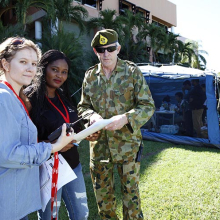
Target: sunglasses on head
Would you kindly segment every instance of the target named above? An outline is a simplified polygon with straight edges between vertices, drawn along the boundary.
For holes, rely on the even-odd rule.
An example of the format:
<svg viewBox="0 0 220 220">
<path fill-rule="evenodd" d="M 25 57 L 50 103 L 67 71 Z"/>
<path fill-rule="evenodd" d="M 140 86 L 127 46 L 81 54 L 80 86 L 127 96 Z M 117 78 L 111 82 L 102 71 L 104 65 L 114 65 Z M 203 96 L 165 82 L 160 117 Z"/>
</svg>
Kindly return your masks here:
<svg viewBox="0 0 220 220">
<path fill-rule="evenodd" d="M 6 56 L 6 58 L 8 54 L 7 54 L 11 46 L 16 46 L 21 45 L 26 41 L 24 39 L 20 38 L 13 38 L 8 46 L 5 48 L 4 57 Z"/>
<path fill-rule="evenodd" d="M 98 53 L 104 53 L 106 49 L 108 52 L 112 52 L 116 50 L 117 48 L 117 46 L 109 46 L 111 47 L 103 48 L 99 47 L 95 48 Z"/>
<path fill-rule="evenodd" d="M 16 38 L 12 40 L 11 45 L 16 46 L 24 43 L 24 40 L 21 38 Z"/>
</svg>

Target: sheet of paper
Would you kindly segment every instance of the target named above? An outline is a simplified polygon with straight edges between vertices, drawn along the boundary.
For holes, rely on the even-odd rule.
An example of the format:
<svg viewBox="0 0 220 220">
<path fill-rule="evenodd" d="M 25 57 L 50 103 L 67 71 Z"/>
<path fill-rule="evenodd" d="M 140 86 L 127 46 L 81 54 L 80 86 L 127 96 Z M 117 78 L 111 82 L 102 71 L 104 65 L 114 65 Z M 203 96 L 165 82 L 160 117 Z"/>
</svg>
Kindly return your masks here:
<svg viewBox="0 0 220 220">
<path fill-rule="evenodd" d="M 85 129 L 78 133 L 74 136 L 74 140 L 76 140 L 78 142 L 84 139 L 88 136 L 100 130 L 109 124 L 113 122 L 113 119 L 111 118 L 109 119 L 101 119 L 90 126 L 86 129 Z"/>
<path fill-rule="evenodd" d="M 49 201 L 51 197 L 51 190 L 52 174 L 52 170 L 54 162 L 54 161 L 52 157 L 51 159 L 47 161 L 40 166 L 40 182 L 41 190 L 40 188 L 41 196 L 42 210 L 44 211 L 46 207 L 46 206 Z M 58 190 L 63 186 L 69 182 L 77 178 L 77 177 L 74 172 L 66 161 L 60 153 L 59 156 L 59 166 L 58 185 Z"/>
</svg>

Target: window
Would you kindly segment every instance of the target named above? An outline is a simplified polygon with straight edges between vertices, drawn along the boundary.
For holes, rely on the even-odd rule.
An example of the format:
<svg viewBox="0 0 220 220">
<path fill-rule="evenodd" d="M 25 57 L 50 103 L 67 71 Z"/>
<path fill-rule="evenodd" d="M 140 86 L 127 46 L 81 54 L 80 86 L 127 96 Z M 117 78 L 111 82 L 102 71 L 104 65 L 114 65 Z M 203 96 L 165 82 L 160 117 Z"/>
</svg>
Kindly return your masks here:
<svg viewBox="0 0 220 220">
<path fill-rule="evenodd" d="M 140 13 L 145 20 L 146 20 L 146 23 L 150 23 L 149 22 L 150 11 L 144 9 L 140 7 L 136 7 L 136 13 Z"/>
<path fill-rule="evenodd" d="M 133 12 L 134 15 L 135 13 L 135 11 L 136 5 L 128 1 L 124 0 L 119 0 L 119 11 L 120 15 L 124 15 L 125 10 L 129 10 Z"/>
<path fill-rule="evenodd" d="M 124 15 L 125 11 L 125 10 L 129 10 L 130 9 L 129 5 L 122 3 L 121 2 L 120 9 L 120 15 Z"/>
<path fill-rule="evenodd" d="M 141 13 L 143 17 L 146 21 L 146 23 L 150 23 L 149 22 L 150 11 L 147 10 L 137 6 L 134 4 L 126 0 L 119 0 L 119 11 L 120 15 L 124 15 L 124 13 L 126 9 L 131 11 L 134 13 L 132 14 Z"/>
<path fill-rule="evenodd" d="M 167 33 L 168 31 L 168 27 L 165 25 L 153 20 L 152 23 L 152 24 L 156 24 L 154 25 L 164 28 Z"/>
<path fill-rule="evenodd" d="M 82 4 L 86 4 L 92 6 L 92 7 L 97 8 L 97 0 L 81 0 Z"/>
<path fill-rule="evenodd" d="M 145 17 L 145 12 L 140 10 L 136 10 L 136 13 L 138 13 L 142 15 L 142 17 Z"/>
</svg>

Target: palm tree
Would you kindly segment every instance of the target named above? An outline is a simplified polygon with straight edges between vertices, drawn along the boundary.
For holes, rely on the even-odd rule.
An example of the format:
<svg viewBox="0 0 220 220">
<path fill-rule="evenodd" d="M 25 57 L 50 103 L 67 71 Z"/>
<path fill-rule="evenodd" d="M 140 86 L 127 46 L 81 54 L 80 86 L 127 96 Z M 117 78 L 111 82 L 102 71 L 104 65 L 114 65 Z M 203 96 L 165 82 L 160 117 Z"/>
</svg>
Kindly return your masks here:
<svg viewBox="0 0 220 220">
<path fill-rule="evenodd" d="M 129 40 L 127 39 L 133 39 L 135 42 L 135 37 L 138 32 L 142 27 L 144 23 L 144 19 L 140 13 L 134 14 L 129 10 L 126 9 L 124 13 L 124 15 L 119 16 L 115 19 L 116 23 L 120 26 L 120 30 L 122 30 L 119 32 L 121 39 L 120 37 L 120 42 L 125 42 Z M 127 44 L 126 46 L 128 46 Z"/>
<path fill-rule="evenodd" d="M 206 60 L 204 56 L 203 55 L 203 54 L 208 55 L 208 54 L 205 50 L 201 50 L 201 45 L 199 45 L 199 42 L 188 40 L 190 41 L 186 41 L 192 44 L 190 44 L 190 48 L 194 51 L 193 58 L 191 62 L 191 65 L 193 68 L 204 69 L 206 68 Z"/>
<path fill-rule="evenodd" d="M 173 32 L 168 32 L 165 36 L 164 42 L 165 40 L 164 47 L 164 57 L 165 57 L 169 58 L 167 59 L 167 63 L 173 62 L 171 63 L 174 64 L 177 58 L 178 51 L 179 47 L 179 41 L 178 39 L 179 35 L 177 34 L 171 33 Z"/>
<path fill-rule="evenodd" d="M 179 50 L 181 58 L 181 63 L 188 64 L 188 66 L 190 66 L 194 68 L 203 69 L 205 69 L 206 65 L 206 60 L 202 54 L 208 54 L 206 51 L 202 50 L 199 49 L 199 45 L 198 42 L 193 41 L 189 40 L 187 42 L 181 46 Z"/>
<path fill-rule="evenodd" d="M 147 46 L 145 42 L 141 41 L 136 42 L 136 43 L 130 40 L 129 39 L 128 44 L 130 41 L 129 47 L 126 47 L 122 45 L 121 52 L 120 50 L 119 57 L 122 59 L 132 61 L 136 63 L 148 63 L 149 61 L 149 55 L 147 51 Z"/>
<path fill-rule="evenodd" d="M 99 29 L 113 29 L 118 33 L 119 37 L 119 41 L 122 46 L 122 48 L 119 55 L 120 58 L 130 60 L 136 62 L 144 62 L 148 61 L 147 47 L 145 43 L 140 41 L 138 38 L 135 38 L 135 29 L 141 28 L 143 24 L 143 19 L 140 14 L 136 14 L 134 15 L 131 11 L 127 10 L 125 10 L 125 16 L 117 16 L 116 11 L 107 9 L 107 10 L 100 11 L 99 16 L 98 18 L 91 18 L 87 23 L 88 28 L 88 32 L 92 29 L 98 28 Z"/>
<path fill-rule="evenodd" d="M 141 28 L 139 36 L 144 40 L 147 41 L 148 45 L 151 47 L 152 51 L 153 58 L 153 62 L 157 62 L 158 60 L 158 52 L 166 47 L 166 41 L 163 39 L 165 39 L 167 34 L 164 28 L 158 26 L 154 24 L 144 24 L 142 30 Z"/>
<path fill-rule="evenodd" d="M 23 25 L 19 23 L 18 23 L 14 25 L 3 26 L 1 22 L 0 23 L 0 42 L 4 41 L 6 38 L 14 36 L 19 36 L 21 37 L 26 35 L 26 34 L 23 30 Z"/>
<path fill-rule="evenodd" d="M 18 0 L 13 4 L 8 0 L 3 0 L 3 2 L 1 2 L 0 9 L 0 17 L 6 12 L 9 10 L 14 9 L 16 10 L 16 17 L 17 21 L 23 24 L 24 28 L 25 31 L 26 27 L 27 22 L 28 24 L 28 20 L 27 11 L 32 7 L 44 10 L 47 14 L 47 18 L 52 21 L 53 25 L 56 21 L 56 19 L 58 19 L 60 23 L 61 28 L 62 30 L 62 21 L 72 22 L 76 22 L 79 26 L 81 32 L 85 29 L 84 23 L 84 19 L 88 16 L 88 14 L 87 10 L 83 7 L 79 5 L 73 6 L 72 4 L 72 0 L 46 0 L 48 1 L 40 0 Z"/>
<path fill-rule="evenodd" d="M 4 13 L 11 9 L 11 4 L 10 6 L 11 0 L 1 0 L 0 3 L 0 19 Z"/>
<path fill-rule="evenodd" d="M 50 17 L 53 17 L 54 7 L 54 5 L 53 0 L 46 0 L 48 1 L 40 0 L 16 0 L 14 4 L 13 1 L 5 0 L 3 0 L 3 1 L 0 6 L 1 6 L 0 13 L 0 18 L 6 12 L 12 9 L 15 9 L 16 13 L 16 17 L 17 21 L 23 24 L 24 30 L 26 29 L 26 25 L 28 22 L 27 11 L 32 7 L 39 9 L 42 9 L 47 12 Z"/>
<path fill-rule="evenodd" d="M 51 18 L 57 18 L 59 21 L 59 29 L 62 30 L 63 26 L 63 21 L 69 22 L 73 22 L 77 23 L 81 32 L 82 33 L 85 29 L 85 20 L 88 16 L 88 11 L 83 7 L 79 5 L 73 6 L 72 3 L 74 1 L 70 0 L 54 0 L 55 9 L 54 13 L 54 17 L 48 17 Z M 56 21 L 53 19 L 53 23 Z"/>
<path fill-rule="evenodd" d="M 147 44 L 139 38 L 138 30 L 142 29 L 142 28 L 144 21 L 143 17 L 140 13 L 136 14 L 134 14 L 130 11 L 129 10 L 125 10 L 124 16 L 120 16 L 116 18 L 116 22 L 121 25 L 119 33 L 120 45 L 121 43 L 122 48 L 119 55 L 120 58 L 130 60 L 134 62 L 148 62 L 149 58 L 149 54 L 147 52 Z"/>
<path fill-rule="evenodd" d="M 181 41 L 180 43 L 179 41 L 178 55 L 178 59 L 179 63 L 184 64 L 184 65 L 189 67 L 191 66 L 192 58 L 193 57 L 195 52 L 194 51 L 190 46 L 192 44 L 188 42 L 189 43 L 184 43 Z"/>
<path fill-rule="evenodd" d="M 100 29 L 113 29 L 117 31 L 119 30 L 121 25 L 117 22 L 116 18 L 117 16 L 117 12 L 114 10 L 107 9 L 99 12 L 99 17 L 97 18 L 92 18 L 87 21 L 87 29 L 88 33 L 89 33 L 91 29 L 99 28 Z"/>
</svg>

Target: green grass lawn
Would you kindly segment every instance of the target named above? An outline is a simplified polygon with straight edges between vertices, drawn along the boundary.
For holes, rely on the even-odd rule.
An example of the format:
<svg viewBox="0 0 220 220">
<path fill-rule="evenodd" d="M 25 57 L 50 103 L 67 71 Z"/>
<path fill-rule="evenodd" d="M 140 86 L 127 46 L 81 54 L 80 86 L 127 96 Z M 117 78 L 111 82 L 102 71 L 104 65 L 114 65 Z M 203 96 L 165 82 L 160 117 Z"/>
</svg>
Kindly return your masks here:
<svg viewBox="0 0 220 220">
<path fill-rule="evenodd" d="M 141 163 L 141 168 L 140 189 L 143 213 L 145 219 L 160 220 L 173 220 L 186 219 L 201 220 L 205 219 L 216 220 L 220 220 L 220 154 L 220 150 L 213 148 L 202 148 L 190 146 L 168 144 L 148 141 L 144 141 L 144 150 Z M 83 168 L 84 175 L 86 183 L 89 208 L 90 211 L 89 220 L 100 220 L 97 213 L 97 209 L 93 190 L 89 172 L 89 146 L 87 141 L 84 141 L 79 148 L 81 161 Z M 120 183 L 119 178 L 116 174 L 116 194 L 118 207 L 117 208 L 118 215 L 122 220 L 122 206 L 120 190 Z M 62 205 L 59 215 L 59 220 L 66 220 L 68 219 L 64 205 Z M 37 220 L 36 213 L 29 216 L 29 220 Z"/>
</svg>

